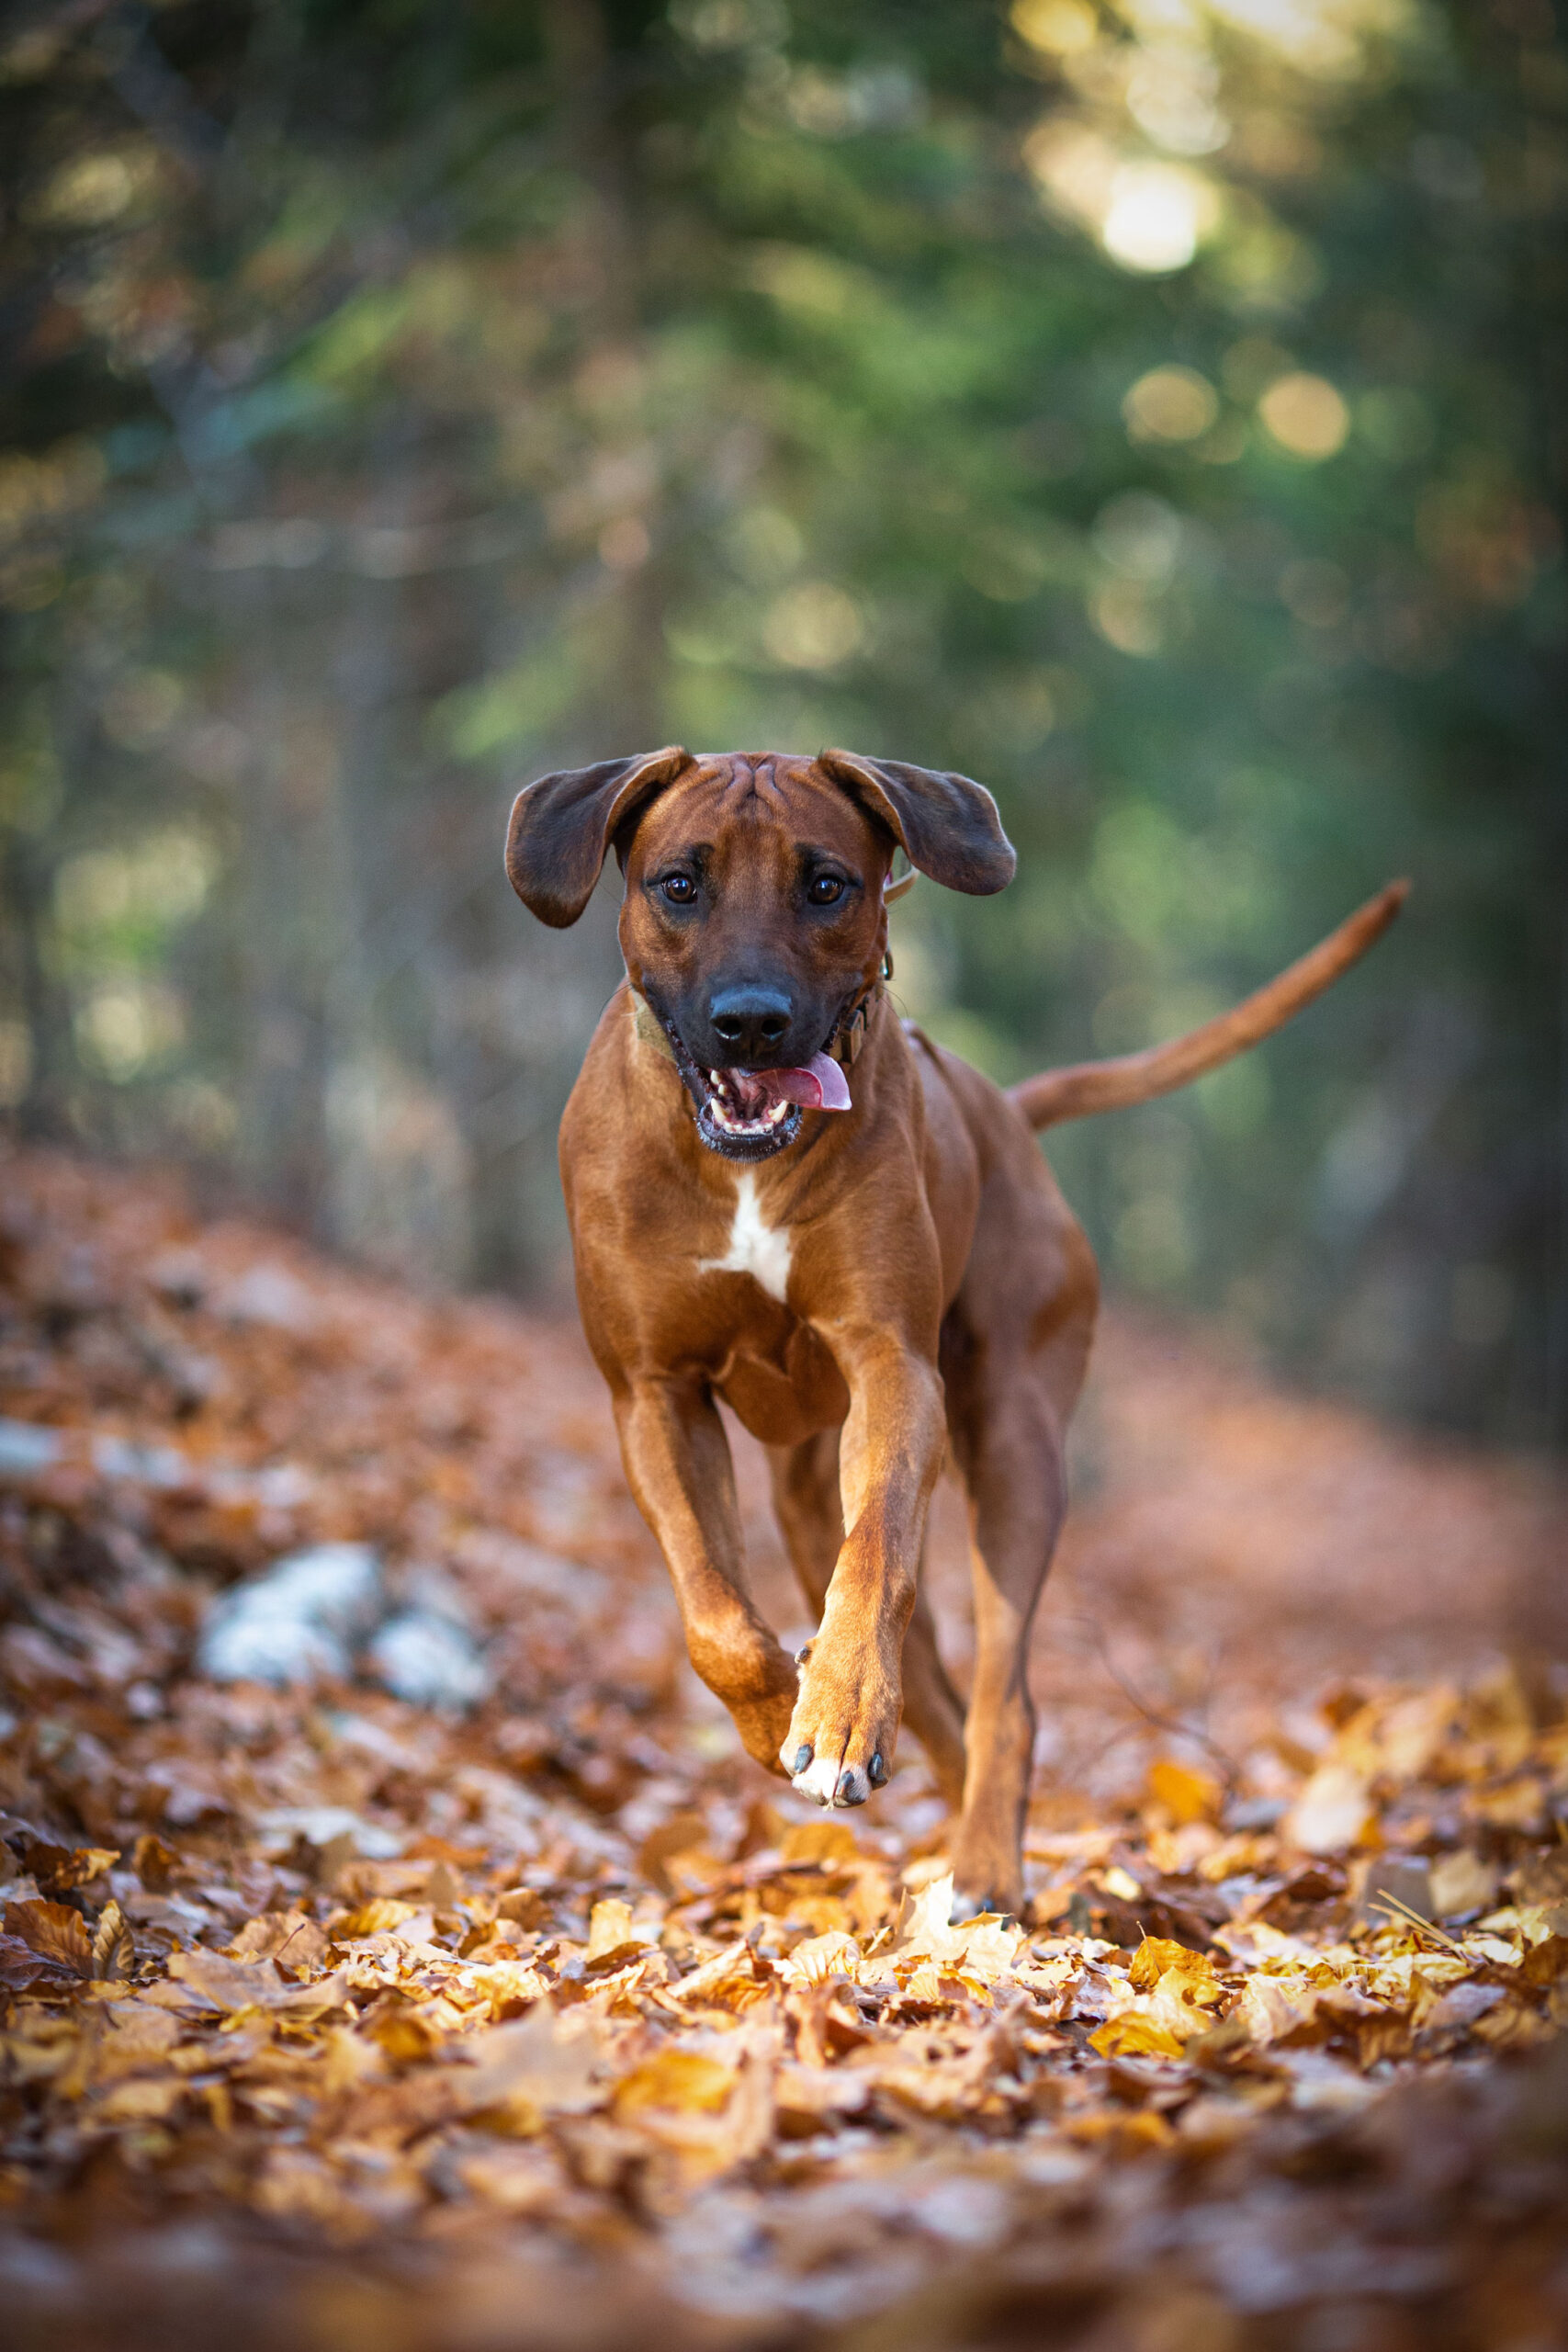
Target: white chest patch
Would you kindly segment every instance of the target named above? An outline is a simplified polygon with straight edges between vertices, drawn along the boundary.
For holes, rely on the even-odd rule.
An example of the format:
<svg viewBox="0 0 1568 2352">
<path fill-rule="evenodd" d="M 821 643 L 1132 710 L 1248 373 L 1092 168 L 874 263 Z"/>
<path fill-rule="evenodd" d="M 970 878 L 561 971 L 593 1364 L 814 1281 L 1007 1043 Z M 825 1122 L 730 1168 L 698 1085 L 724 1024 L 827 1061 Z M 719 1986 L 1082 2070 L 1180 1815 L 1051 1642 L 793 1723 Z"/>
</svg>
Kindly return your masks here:
<svg viewBox="0 0 1568 2352">
<path fill-rule="evenodd" d="M 782 1303 L 785 1301 L 791 1258 L 791 1240 L 787 1229 L 773 1229 L 762 1223 L 754 1176 L 749 1171 L 739 1175 L 735 1216 L 725 1257 L 698 1261 L 698 1271 L 746 1273 L 751 1275 L 765 1291 Z"/>
</svg>

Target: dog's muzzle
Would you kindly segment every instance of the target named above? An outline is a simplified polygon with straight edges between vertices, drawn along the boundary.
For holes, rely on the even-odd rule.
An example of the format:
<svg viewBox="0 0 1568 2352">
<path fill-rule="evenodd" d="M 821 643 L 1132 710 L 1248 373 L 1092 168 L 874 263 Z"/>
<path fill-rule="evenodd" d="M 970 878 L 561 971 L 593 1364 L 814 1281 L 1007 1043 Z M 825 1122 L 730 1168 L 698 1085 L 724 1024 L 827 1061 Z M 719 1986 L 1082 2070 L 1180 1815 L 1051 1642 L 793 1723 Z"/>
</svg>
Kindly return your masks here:
<svg viewBox="0 0 1568 2352">
<path fill-rule="evenodd" d="M 758 1070 L 732 1067 L 708 1068 L 696 1064 L 673 1024 L 665 1023 L 635 989 L 632 1000 L 637 1035 L 674 1063 L 696 1108 L 696 1129 L 703 1143 L 721 1156 L 747 1163 L 764 1159 L 785 1148 L 798 1135 L 802 1109 L 841 1113 L 852 1106 L 844 1069 L 826 1051 L 817 1053 L 807 1065 Z"/>
</svg>

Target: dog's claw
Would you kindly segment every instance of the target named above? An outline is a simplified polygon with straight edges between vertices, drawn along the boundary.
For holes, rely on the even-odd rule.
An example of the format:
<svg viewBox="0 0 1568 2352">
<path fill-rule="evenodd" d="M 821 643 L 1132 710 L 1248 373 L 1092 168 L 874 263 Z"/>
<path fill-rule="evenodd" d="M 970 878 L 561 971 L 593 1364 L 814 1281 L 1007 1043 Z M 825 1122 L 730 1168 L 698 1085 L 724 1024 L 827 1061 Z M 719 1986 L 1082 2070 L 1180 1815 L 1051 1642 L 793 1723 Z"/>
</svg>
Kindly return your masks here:
<svg viewBox="0 0 1568 2352">
<path fill-rule="evenodd" d="M 836 1792 L 836 1803 L 845 1806 L 863 1804 L 869 1792 L 861 1783 L 859 1775 L 852 1769 L 846 1767 L 839 1781 Z"/>
<path fill-rule="evenodd" d="M 876 1751 L 871 1758 L 868 1767 L 868 1777 L 873 1788 L 879 1788 L 886 1784 L 889 1776 L 887 1769 L 880 1751 Z"/>
<path fill-rule="evenodd" d="M 791 1769 L 792 1777 L 800 1775 L 809 1767 L 813 1759 L 813 1747 L 808 1743 L 800 1746 L 795 1754 Z"/>
</svg>

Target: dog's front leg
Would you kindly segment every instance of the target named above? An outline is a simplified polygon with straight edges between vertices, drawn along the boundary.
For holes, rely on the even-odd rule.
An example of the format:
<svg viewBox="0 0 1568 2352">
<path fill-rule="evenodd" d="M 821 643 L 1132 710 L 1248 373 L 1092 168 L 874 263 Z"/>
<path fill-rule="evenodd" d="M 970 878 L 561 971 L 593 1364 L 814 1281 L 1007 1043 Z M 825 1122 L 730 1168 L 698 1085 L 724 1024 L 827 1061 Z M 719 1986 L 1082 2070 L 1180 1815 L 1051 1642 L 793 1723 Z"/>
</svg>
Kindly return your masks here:
<svg viewBox="0 0 1568 2352">
<path fill-rule="evenodd" d="M 945 1436 L 942 1384 L 934 1364 L 886 1328 L 832 1330 L 830 1343 L 852 1396 L 840 1442 L 840 1484 L 846 1535 L 827 1592 L 819 1630 L 809 1648 L 782 1758 L 795 1787 L 825 1805 L 859 1805 L 890 1771 L 902 1708 L 901 1663 L 906 1630 L 913 1609 L 926 1513 L 942 1457 Z"/>
<path fill-rule="evenodd" d="M 780 1748 L 798 1686 L 795 1665 L 760 1617 L 745 1588 L 743 1550 L 729 1446 L 706 1385 L 691 1377 L 638 1380 L 616 1394 L 615 1411 L 624 1464 L 634 1498 L 660 1547 L 674 1585 L 692 1666 L 728 1709 L 750 1756 L 772 1772 L 782 1773 Z"/>
</svg>

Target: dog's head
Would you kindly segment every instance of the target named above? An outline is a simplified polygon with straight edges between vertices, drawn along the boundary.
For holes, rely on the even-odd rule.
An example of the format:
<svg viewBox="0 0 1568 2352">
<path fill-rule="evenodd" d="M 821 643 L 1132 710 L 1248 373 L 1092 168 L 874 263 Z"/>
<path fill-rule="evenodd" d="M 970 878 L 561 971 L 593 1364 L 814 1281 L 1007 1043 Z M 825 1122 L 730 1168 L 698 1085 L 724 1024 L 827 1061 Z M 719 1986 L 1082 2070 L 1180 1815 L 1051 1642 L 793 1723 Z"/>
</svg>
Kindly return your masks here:
<svg viewBox="0 0 1568 2352">
<path fill-rule="evenodd" d="M 544 922 L 564 928 L 581 916 L 612 846 L 626 877 L 619 935 L 629 978 L 666 1030 L 708 1147 L 739 1161 L 772 1157 L 799 1133 L 801 1107 L 848 1107 L 842 1079 L 828 1057 L 834 1040 L 875 981 L 886 946 L 886 889 L 896 847 L 931 879 L 972 894 L 992 894 L 1010 880 L 1016 863 L 989 793 L 964 777 L 829 750 L 814 760 L 776 754 L 695 756 L 672 749 L 546 776 L 521 792 L 511 814 L 506 870 L 521 899 Z"/>
</svg>

